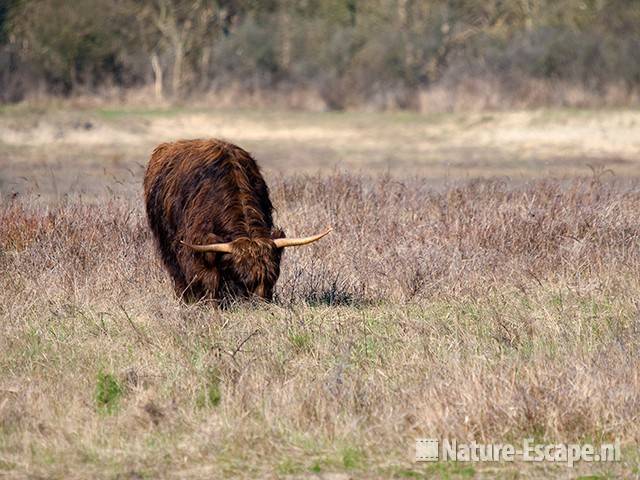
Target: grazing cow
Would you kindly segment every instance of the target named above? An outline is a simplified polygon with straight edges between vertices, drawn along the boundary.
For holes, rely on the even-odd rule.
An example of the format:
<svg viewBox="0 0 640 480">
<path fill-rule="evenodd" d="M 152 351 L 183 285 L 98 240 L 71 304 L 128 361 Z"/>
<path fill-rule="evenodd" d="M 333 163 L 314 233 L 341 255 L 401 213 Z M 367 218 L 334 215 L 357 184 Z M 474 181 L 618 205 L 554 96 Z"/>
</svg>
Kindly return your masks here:
<svg viewBox="0 0 640 480">
<path fill-rule="evenodd" d="M 152 154 L 144 178 L 144 191 L 148 220 L 164 264 L 172 277 L 177 295 L 188 300 L 211 298 L 218 300 L 234 297 L 254 296 L 270 300 L 280 272 L 280 262 L 284 247 L 309 244 L 329 233 L 330 228 L 318 235 L 304 238 L 287 238 L 281 229 L 274 228 L 268 188 L 255 161 L 248 152 L 234 145 L 218 140 L 185 140 L 159 145 Z"/>
</svg>

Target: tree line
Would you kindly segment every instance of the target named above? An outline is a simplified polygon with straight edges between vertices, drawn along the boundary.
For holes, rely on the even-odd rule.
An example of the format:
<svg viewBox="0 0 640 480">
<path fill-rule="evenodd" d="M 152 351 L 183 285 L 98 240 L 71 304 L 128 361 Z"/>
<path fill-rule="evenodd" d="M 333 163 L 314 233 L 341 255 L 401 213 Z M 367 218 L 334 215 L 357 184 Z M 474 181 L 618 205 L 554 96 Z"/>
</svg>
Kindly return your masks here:
<svg viewBox="0 0 640 480">
<path fill-rule="evenodd" d="M 490 78 L 506 89 L 524 79 L 570 82 L 596 94 L 614 83 L 632 96 L 640 85 L 640 3 L 636 0 L 175 0 L 1 0 L 0 5 L 0 101 L 20 101 L 35 92 L 63 95 L 100 91 L 111 86 L 124 89 L 151 86 L 156 98 L 182 100 L 201 93 L 231 86 L 247 91 L 302 88 L 316 91 L 329 108 L 340 109 L 354 102 L 367 103 L 382 95 L 392 95 L 397 107 L 410 107 L 416 92 L 437 85 L 454 85 L 466 79 Z"/>
</svg>

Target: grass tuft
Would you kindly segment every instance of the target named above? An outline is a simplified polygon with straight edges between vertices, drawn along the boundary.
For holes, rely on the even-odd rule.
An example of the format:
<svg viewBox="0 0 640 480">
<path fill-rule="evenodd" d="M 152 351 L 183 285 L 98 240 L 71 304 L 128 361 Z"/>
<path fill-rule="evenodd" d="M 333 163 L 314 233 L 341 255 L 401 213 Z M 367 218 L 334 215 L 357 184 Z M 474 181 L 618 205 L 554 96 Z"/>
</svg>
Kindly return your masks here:
<svg viewBox="0 0 640 480">
<path fill-rule="evenodd" d="M 123 389 L 114 375 L 100 371 L 97 376 L 97 380 L 95 394 L 96 401 L 99 411 L 110 414 L 115 412 L 123 395 Z"/>
<path fill-rule="evenodd" d="M 222 398 L 222 394 L 220 386 L 220 379 L 218 373 L 214 370 L 208 370 L 205 375 L 204 384 L 201 389 L 196 398 L 196 405 L 198 409 L 209 408 L 215 407 L 219 405 Z"/>
</svg>

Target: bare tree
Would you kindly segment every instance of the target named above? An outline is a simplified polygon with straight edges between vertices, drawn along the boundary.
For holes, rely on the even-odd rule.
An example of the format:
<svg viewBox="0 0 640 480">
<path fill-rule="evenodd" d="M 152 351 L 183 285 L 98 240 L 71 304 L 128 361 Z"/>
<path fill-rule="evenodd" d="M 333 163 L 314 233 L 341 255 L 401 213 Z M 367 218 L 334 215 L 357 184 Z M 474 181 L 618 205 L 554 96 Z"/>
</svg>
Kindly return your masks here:
<svg viewBox="0 0 640 480">
<path fill-rule="evenodd" d="M 208 67 L 212 44 L 220 29 L 220 19 L 225 13 L 218 3 L 205 0 L 154 0 L 141 9 L 138 16 L 141 22 L 151 27 L 146 29 L 147 45 L 154 74 L 156 95 L 162 96 L 164 90 L 162 66 L 160 60 L 160 54 L 165 53 L 171 60 L 170 76 L 171 80 L 171 94 L 178 97 L 184 93 L 185 85 L 188 75 L 193 74 L 195 69 L 201 70 Z M 187 65 L 188 56 L 193 56 L 195 65 Z"/>
</svg>

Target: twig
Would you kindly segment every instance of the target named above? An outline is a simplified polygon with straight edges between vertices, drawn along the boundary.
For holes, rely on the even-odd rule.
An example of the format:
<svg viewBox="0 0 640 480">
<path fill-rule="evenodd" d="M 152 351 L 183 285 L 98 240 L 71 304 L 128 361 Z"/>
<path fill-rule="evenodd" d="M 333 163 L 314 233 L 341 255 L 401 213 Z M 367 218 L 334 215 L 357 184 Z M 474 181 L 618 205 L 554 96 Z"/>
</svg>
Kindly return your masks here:
<svg viewBox="0 0 640 480">
<path fill-rule="evenodd" d="M 251 333 L 244 339 L 241 341 L 233 352 L 229 352 L 230 356 L 234 359 L 235 359 L 235 355 L 240 351 L 244 344 L 248 342 L 253 336 L 254 336 L 261 332 L 258 328 Z"/>
<path fill-rule="evenodd" d="M 136 326 L 131 317 L 126 310 L 121 304 L 120 308 L 125 315 L 125 317 L 138 337 L 141 343 L 146 343 L 151 345 L 154 343 Z"/>
</svg>

